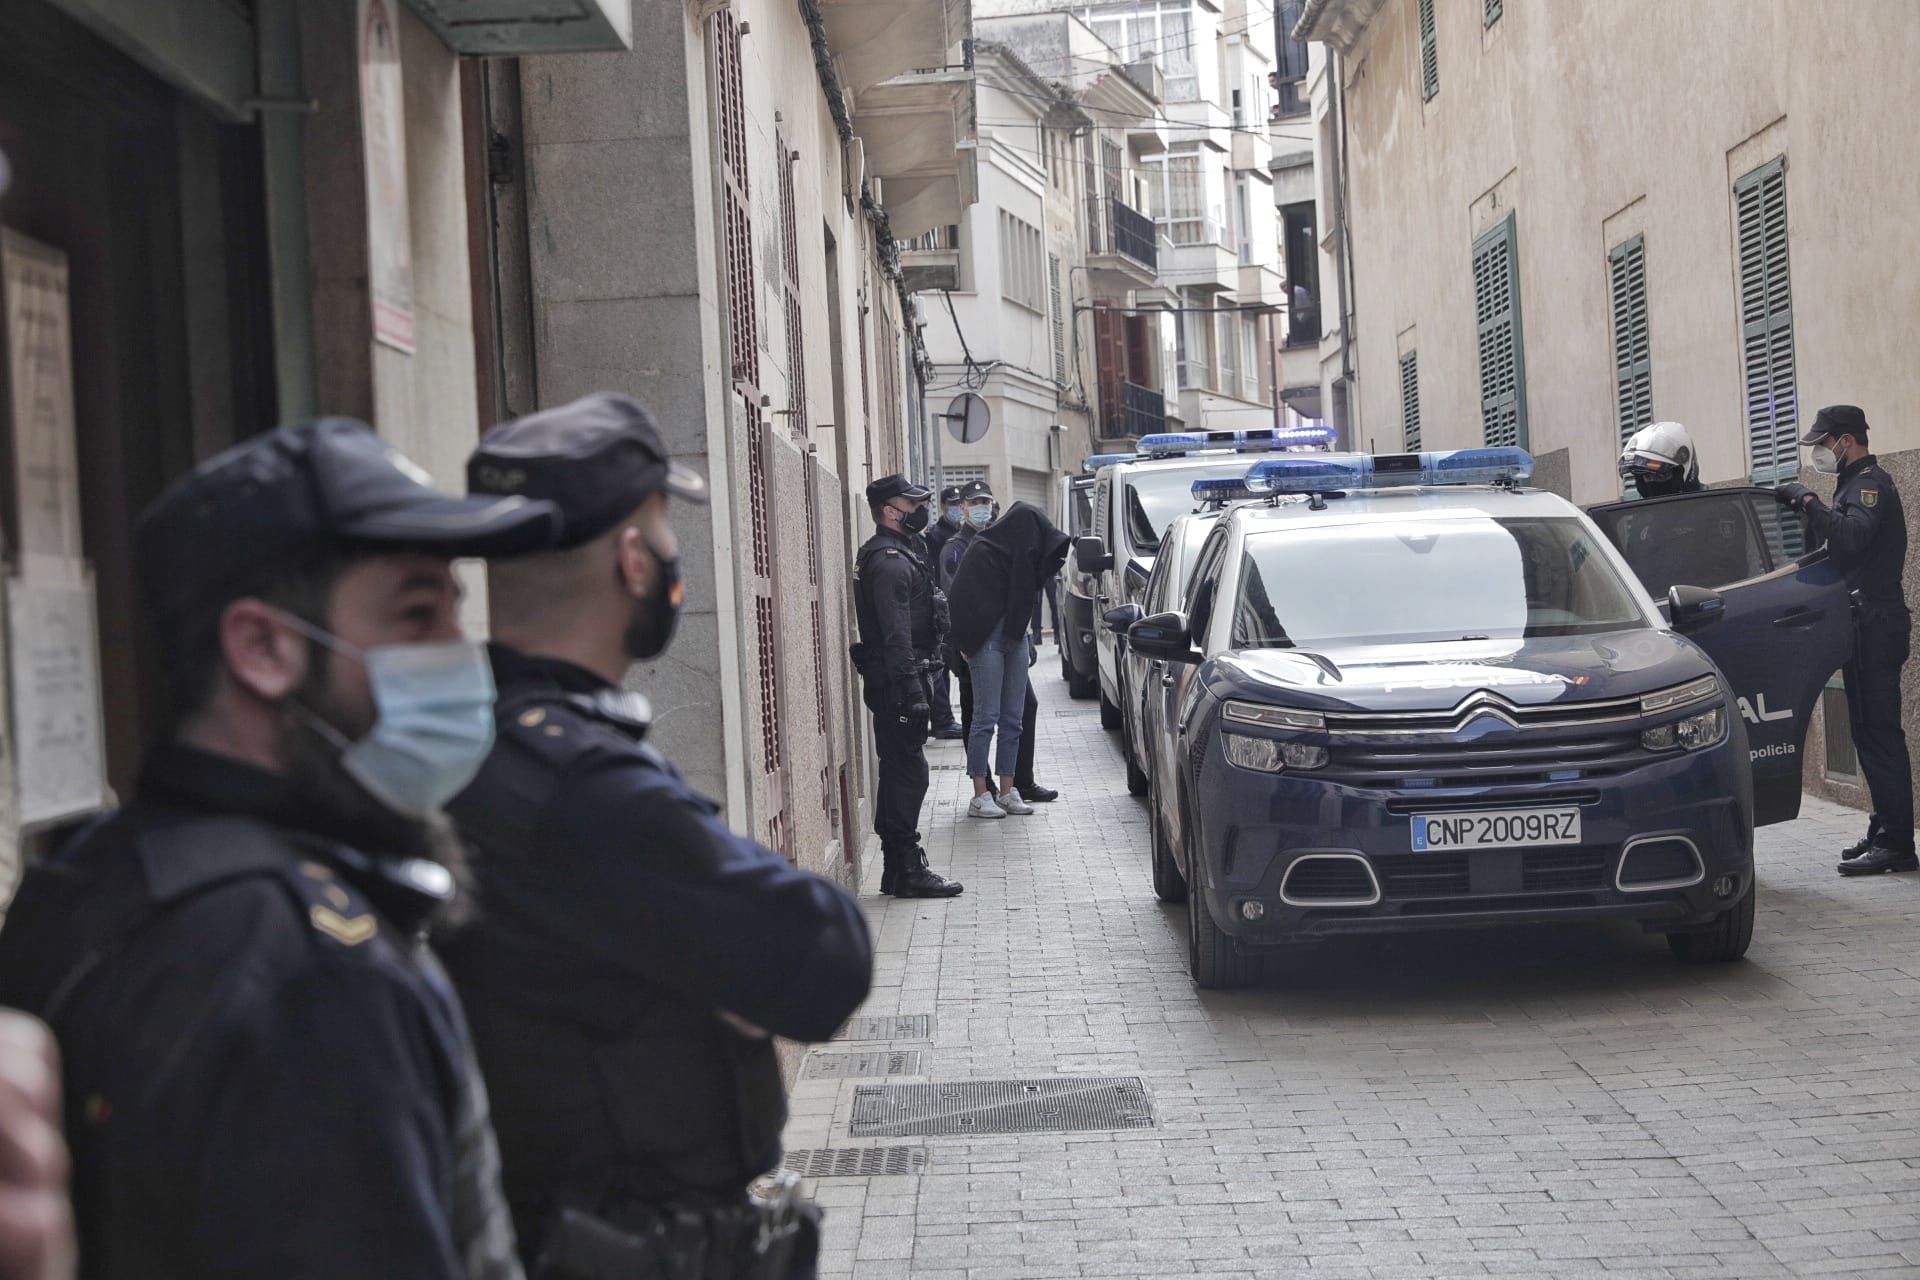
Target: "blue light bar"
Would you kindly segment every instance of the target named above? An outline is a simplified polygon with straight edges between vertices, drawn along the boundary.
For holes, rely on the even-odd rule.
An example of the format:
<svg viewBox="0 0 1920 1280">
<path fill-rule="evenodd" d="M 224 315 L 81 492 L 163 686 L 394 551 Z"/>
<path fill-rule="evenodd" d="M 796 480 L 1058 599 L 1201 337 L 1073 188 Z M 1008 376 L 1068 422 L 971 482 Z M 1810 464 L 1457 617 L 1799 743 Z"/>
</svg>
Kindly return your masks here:
<svg viewBox="0 0 1920 1280">
<path fill-rule="evenodd" d="M 1526 451 L 1516 448 L 1480 448 L 1461 450 L 1373 456 L 1353 454 L 1300 455 L 1267 459 L 1253 465 L 1244 481 L 1255 493 L 1309 493 L 1340 489 L 1372 489 L 1407 486 L 1437 486 L 1522 483 L 1532 475 L 1535 463 Z"/>
<path fill-rule="evenodd" d="M 1248 477 L 1226 477 L 1195 480 L 1191 487 L 1191 493 L 1195 502 L 1203 505 L 1246 500 L 1268 496 L 1272 492 L 1264 486 L 1255 487 Z"/>
<path fill-rule="evenodd" d="M 1105 466 L 1126 462 L 1134 461 L 1138 455 L 1131 453 L 1108 453 L 1087 456 L 1082 463 L 1082 470 L 1091 472 Z"/>
<path fill-rule="evenodd" d="M 1229 450 L 1241 452 L 1257 452 L 1299 447 L 1322 446 L 1332 443 L 1334 431 L 1326 426 L 1309 426 L 1294 428 L 1154 433 L 1141 439 L 1137 448 L 1141 456 L 1152 458 L 1179 456 L 1199 450 Z"/>
</svg>

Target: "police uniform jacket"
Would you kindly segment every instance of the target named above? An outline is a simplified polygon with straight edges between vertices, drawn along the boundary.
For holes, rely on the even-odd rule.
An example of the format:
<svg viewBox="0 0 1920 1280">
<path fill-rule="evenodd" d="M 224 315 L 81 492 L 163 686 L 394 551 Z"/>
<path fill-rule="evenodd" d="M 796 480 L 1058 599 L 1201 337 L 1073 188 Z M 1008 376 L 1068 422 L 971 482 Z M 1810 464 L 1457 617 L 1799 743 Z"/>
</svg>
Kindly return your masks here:
<svg viewBox="0 0 1920 1280">
<path fill-rule="evenodd" d="M 1833 563 L 1845 574 L 1849 586 L 1858 592 L 1864 605 L 1904 607 L 1902 579 L 1907 543 L 1907 534 L 1901 497 L 1890 476 L 1870 453 L 1840 470 L 1831 508 L 1816 497 L 1807 503 L 1805 513 L 1811 532 L 1826 539 Z"/>
<path fill-rule="evenodd" d="M 933 604 L 934 580 L 916 539 L 881 528 L 860 548 L 856 558 L 856 619 L 865 654 L 860 668 L 869 681 L 879 681 L 894 701 L 907 706 L 926 698 L 912 696 L 926 660 L 934 654 L 939 644 Z"/>
<path fill-rule="evenodd" d="M 942 549 L 937 565 L 939 584 L 943 590 L 950 584 L 961 560 L 967 549 L 978 535 L 979 528 L 969 523 L 949 539 Z"/>
<path fill-rule="evenodd" d="M 28 873 L 0 934 L 0 999 L 50 1021 L 61 1048 L 82 1277 L 418 1278 L 519 1277 L 485 1101 L 459 1004 L 421 936 L 426 915 L 441 898 L 410 886 L 349 845 L 280 778 L 227 758 L 169 745 L 150 756 L 134 802 Z"/>
<path fill-rule="evenodd" d="M 530 1254 L 552 1207 L 621 1192 L 643 1201 L 739 1197 L 748 1181 L 778 1164 L 786 1101 L 772 1041 L 731 1026 L 722 1014 L 802 1042 L 827 1039 L 865 997 L 871 978 L 871 948 L 865 920 L 850 894 L 725 826 L 715 805 L 695 792 L 645 738 L 644 706 L 581 667 L 496 646 L 491 651 L 499 697 L 496 746 L 476 780 L 448 809 L 472 849 L 478 896 L 477 920 L 448 940 L 443 952 L 471 1016 L 480 1060 L 494 1099 L 508 1198 Z"/>
</svg>

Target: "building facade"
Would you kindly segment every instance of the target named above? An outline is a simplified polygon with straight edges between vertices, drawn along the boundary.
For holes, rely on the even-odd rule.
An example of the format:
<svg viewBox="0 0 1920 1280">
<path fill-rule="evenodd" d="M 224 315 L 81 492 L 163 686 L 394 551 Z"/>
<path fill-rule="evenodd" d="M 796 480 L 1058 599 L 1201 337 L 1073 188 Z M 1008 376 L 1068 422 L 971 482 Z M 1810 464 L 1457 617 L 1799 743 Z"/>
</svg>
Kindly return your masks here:
<svg viewBox="0 0 1920 1280">
<path fill-rule="evenodd" d="M 1586 504 L 1620 496 L 1616 462 L 1624 437 L 1651 420 L 1682 420 L 1694 435 L 1705 482 L 1773 484 L 1799 475 L 1797 436 L 1819 405 L 1844 401 L 1866 409 L 1877 455 L 1909 493 L 1920 493 L 1920 362 L 1920 276 L 1911 270 L 1911 212 L 1920 193 L 1910 122 L 1920 118 L 1920 85 L 1908 71 L 1920 53 L 1920 11 L 1901 5 L 1849 7 L 1815 23 L 1786 1 L 1681 6 L 1646 0 L 1587 6 L 1496 0 L 1309 0 L 1297 34 L 1316 42 L 1310 82 L 1320 155 L 1323 270 L 1345 286 L 1325 324 L 1325 395 L 1355 446 L 1448 448 L 1489 443 L 1526 445 L 1539 461 L 1538 480 Z M 1837 686 L 1804 756 L 1810 785 L 1858 803 Z M 1906 718 L 1916 720 L 1920 695 L 1908 681 Z"/>
</svg>

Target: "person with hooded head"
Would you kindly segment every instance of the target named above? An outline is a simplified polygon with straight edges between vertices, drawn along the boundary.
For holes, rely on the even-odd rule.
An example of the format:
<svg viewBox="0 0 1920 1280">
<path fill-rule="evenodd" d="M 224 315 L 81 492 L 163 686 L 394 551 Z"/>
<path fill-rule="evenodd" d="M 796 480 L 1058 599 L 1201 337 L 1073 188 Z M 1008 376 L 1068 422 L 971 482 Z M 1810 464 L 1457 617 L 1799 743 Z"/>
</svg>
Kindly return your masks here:
<svg viewBox="0 0 1920 1280">
<path fill-rule="evenodd" d="M 939 516 L 923 534 L 927 553 L 925 559 L 930 566 L 938 564 L 945 545 L 961 533 L 967 522 L 961 486 L 953 485 L 942 489 L 939 496 Z M 931 738 L 951 740 L 963 737 L 960 723 L 955 719 L 952 708 L 952 680 L 950 670 L 944 664 L 931 674 Z"/>
<path fill-rule="evenodd" d="M 1044 584 L 1064 563 L 1070 540 L 1031 504 L 1016 501 L 1001 517 L 975 535 L 954 573 L 948 591 L 953 620 L 952 641 L 969 666 L 972 700 L 966 764 L 976 792 L 967 812 L 974 817 L 991 819 L 1034 812 L 1017 788 L 1016 779 L 1032 658 L 1029 631 Z"/>
<path fill-rule="evenodd" d="M 1901 496 L 1890 474 L 1880 466 L 1868 446 L 1868 422 L 1859 406 L 1834 405 L 1821 408 L 1799 443 L 1809 448 L 1815 472 L 1837 478 L 1833 501 L 1829 505 L 1803 483 L 1791 482 L 1777 487 L 1777 499 L 1803 513 L 1811 534 L 1826 539 L 1831 560 L 1844 574 L 1854 596 L 1855 650 L 1843 672 L 1852 737 L 1873 805 L 1867 835 L 1843 852 L 1837 871 L 1846 876 L 1920 870 L 1915 853 L 1911 763 L 1902 720 L 1901 673 L 1910 651 L 1911 619 L 1903 588 L 1908 537 Z"/>
<path fill-rule="evenodd" d="M 774 1035 L 805 1043 L 828 1039 L 867 995 L 873 956 L 863 914 L 848 892 L 732 829 L 648 740 L 651 710 L 627 685 L 632 664 L 661 658 L 673 640 L 685 590 L 669 503 L 706 504 L 706 480 L 671 460 L 651 414 L 625 395 L 602 393 L 496 426 L 469 459 L 470 489 L 548 500 L 564 521 L 554 549 L 499 568 L 491 577 L 498 746 L 449 812 L 473 848 L 480 914 L 446 943 L 447 964 L 470 1012 L 481 1063 L 494 1096 L 506 1191 L 531 1272 L 572 1276 L 567 1260 L 624 1237 L 617 1275 L 680 1275 L 666 1260 L 704 1241 L 715 1278 L 784 1280 L 813 1275 L 815 1215 L 783 1189 L 776 1206 L 753 1194 L 752 1183 L 780 1166 L 785 1097 Z"/>
<path fill-rule="evenodd" d="M 132 801 L 29 870 L 0 932 L 0 1001 L 43 1018 L 60 1041 L 82 1274 L 90 1278 L 251 1276 L 325 1280 L 346 1276 L 509 1280 L 520 1275 L 486 1100 L 463 1012 L 423 936 L 461 892 L 456 843 L 441 808 L 475 776 L 493 743 L 495 690 L 482 646 L 462 636 L 454 557 L 531 552 L 552 540 L 556 512 L 527 498 L 457 498 L 435 491 L 364 424 L 336 417 L 270 431 L 208 461 L 164 493 L 141 518 L 138 541 L 143 585 L 172 689 L 172 724 L 145 759 Z"/>
</svg>

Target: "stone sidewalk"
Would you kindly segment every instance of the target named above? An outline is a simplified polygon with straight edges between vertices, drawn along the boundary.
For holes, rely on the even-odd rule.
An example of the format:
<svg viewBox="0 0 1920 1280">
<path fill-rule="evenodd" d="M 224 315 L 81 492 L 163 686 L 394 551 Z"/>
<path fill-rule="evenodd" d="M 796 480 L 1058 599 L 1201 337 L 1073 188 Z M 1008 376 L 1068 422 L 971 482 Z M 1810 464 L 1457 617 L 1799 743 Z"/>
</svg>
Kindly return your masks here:
<svg viewBox="0 0 1920 1280">
<path fill-rule="evenodd" d="M 1663 942 L 1631 928 L 1531 929 L 1334 944 L 1286 962 L 1256 991 L 1200 994 L 1185 976 L 1185 915 L 1151 895 L 1142 805 L 1126 795 L 1114 740 L 1099 729 L 1093 704 L 1068 702 L 1048 652 L 1039 667 L 1039 777 L 1064 793 L 1029 819 L 968 820 L 958 744 L 934 743 L 935 780 L 924 825 L 934 868 L 966 882 L 965 896 L 947 903 L 865 898 L 880 955 L 868 1014 L 931 1014 L 928 1036 L 819 1046 L 795 1086 L 789 1148 L 907 1147 L 926 1156 L 922 1173 L 808 1180 L 828 1214 L 823 1276 L 1010 1279 L 1089 1276 L 1784 1276 L 1920 1273 L 1920 876 L 1839 879 L 1831 852 L 1861 828 L 1859 814 L 1810 800 L 1800 821 L 1760 832 L 1760 916 L 1747 962 L 1703 969 L 1674 964 Z M 937 1081 L 1078 1075 L 1142 1077 L 1152 1100 L 1154 1127 L 1109 1132 L 857 1140 L 849 1132 L 858 1063 L 821 1054 L 918 1049 L 918 1060 L 871 1054 L 864 1065 Z"/>
</svg>

